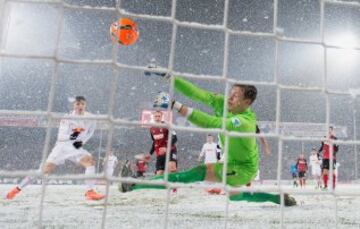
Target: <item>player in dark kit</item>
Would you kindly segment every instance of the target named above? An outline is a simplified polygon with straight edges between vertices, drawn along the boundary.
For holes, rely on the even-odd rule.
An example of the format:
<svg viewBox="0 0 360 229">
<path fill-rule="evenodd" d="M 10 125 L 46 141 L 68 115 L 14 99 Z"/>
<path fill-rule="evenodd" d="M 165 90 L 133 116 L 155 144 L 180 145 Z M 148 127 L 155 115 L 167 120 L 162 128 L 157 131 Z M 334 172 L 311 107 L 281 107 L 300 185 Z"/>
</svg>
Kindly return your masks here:
<svg viewBox="0 0 360 229">
<path fill-rule="evenodd" d="M 142 159 L 138 159 L 140 160 L 136 160 L 136 177 L 144 177 L 144 173 L 146 172 L 148 168 L 147 161 Z"/>
<path fill-rule="evenodd" d="M 153 155 L 155 151 L 156 159 L 156 175 L 160 175 L 164 174 L 166 158 L 166 154 L 168 141 L 169 129 L 162 127 L 151 127 L 150 132 L 153 143 L 150 151 L 150 155 Z M 175 143 L 177 142 L 177 137 L 174 131 L 171 137 L 171 144 L 169 164 L 169 172 L 175 172 L 177 169 L 177 151 Z M 156 111 L 152 114 L 156 123 L 162 123 L 162 119 L 163 113 L 160 111 Z"/>
<path fill-rule="evenodd" d="M 333 160 L 332 167 L 334 171 L 336 168 L 336 155 L 338 151 L 339 146 L 335 144 L 332 144 L 332 140 L 337 140 L 336 136 L 335 136 L 333 127 L 329 127 L 329 136 L 328 140 L 324 141 L 321 142 L 321 146 L 318 153 L 323 152 L 322 157 L 322 176 L 324 184 L 324 189 L 327 189 L 328 185 L 328 174 L 330 167 L 330 150 L 331 144 L 333 148 L 333 150 L 332 148 L 333 156 Z M 334 172 L 333 174 L 333 189 L 335 189 L 336 180 L 336 176 Z"/>
<path fill-rule="evenodd" d="M 297 168 L 299 180 L 300 187 L 305 187 L 305 185 L 306 173 L 308 169 L 308 165 L 306 160 L 304 154 L 300 154 L 299 158 L 297 160 L 296 166 Z"/>
</svg>

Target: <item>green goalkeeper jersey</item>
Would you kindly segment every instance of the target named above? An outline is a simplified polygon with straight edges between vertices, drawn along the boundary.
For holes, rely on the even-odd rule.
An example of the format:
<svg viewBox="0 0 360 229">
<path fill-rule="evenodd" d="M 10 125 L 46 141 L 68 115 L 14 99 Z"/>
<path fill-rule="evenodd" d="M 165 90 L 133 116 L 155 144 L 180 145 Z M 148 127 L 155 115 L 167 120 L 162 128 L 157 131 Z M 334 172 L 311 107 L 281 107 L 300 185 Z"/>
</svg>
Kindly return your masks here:
<svg viewBox="0 0 360 229">
<path fill-rule="evenodd" d="M 227 171 L 227 183 L 231 185 L 241 185 L 249 182 L 256 177 L 257 169 L 258 171 L 259 156 L 257 143 L 255 137 L 229 137 L 228 155 L 227 164 L 228 168 Z M 175 89 L 184 95 L 195 101 L 201 102 L 209 106 L 213 109 L 215 115 L 213 116 L 194 108 L 192 114 L 187 118 L 190 122 L 200 127 L 207 128 L 222 128 L 223 121 L 224 103 L 225 99 L 223 94 L 216 94 L 200 88 L 187 81 L 179 77 L 175 77 Z M 225 119 L 226 130 L 230 131 L 246 133 L 256 133 L 256 114 L 249 108 L 243 112 L 238 114 L 227 112 L 226 121 Z M 222 179 L 222 163 L 215 164 L 215 170 L 218 177 Z M 224 146 L 225 140 L 224 134 L 219 135 L 221 145 Z"/>
</svg>

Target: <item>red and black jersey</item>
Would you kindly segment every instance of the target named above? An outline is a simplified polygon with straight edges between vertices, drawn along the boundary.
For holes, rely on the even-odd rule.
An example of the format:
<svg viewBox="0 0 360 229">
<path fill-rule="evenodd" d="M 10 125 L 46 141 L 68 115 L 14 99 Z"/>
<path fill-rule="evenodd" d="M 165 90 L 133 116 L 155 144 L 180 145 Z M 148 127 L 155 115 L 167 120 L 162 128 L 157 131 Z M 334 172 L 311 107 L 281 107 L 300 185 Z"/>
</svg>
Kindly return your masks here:
<svg viewBox="0 0 360 229">
<path fill-rule="evenodd" d="M 296 168 L 297 166 L 297 171 L 300 172 L 306 172 L 308 169 L 308 167 L 306 159 L 302 159 L 300 157 L 297 161 Z"/>
<path fill-rule="evenodd" d="M 330 159 L 330 147 L 331 145 L 329 141 L 323 141 L 321 147 L 320 146 L 319 152 L 323 151 L 323 153 L 322 158 L 325 159 Z M 333 159 L 336 159 L 336 154 L 338 150 L 338 145 L 334 144 L 332 144 L 333 148 Z M 332 136 L 331 134 L 330 139 L 336 140 L 337 139 L 333 134 Z"/>
<path fill-rule="evenodd" d="M 159 150 L 161 147 L 165 147 L 166 148 L 167 146 L 169 131 L 167 128 L 159 127 L 152 127 L 150 128 L 150 132 L 153 142 L 152 147 L 150 151 L 150 154 L 153 154 L 155 151 L 156 156 L 160 156 L 159 154 Z M 175 144 L 177 140 L 176 134 L 174 132 L 171 137 L 171 151 L 176 151 L 176 148 Z"/>
</svg>

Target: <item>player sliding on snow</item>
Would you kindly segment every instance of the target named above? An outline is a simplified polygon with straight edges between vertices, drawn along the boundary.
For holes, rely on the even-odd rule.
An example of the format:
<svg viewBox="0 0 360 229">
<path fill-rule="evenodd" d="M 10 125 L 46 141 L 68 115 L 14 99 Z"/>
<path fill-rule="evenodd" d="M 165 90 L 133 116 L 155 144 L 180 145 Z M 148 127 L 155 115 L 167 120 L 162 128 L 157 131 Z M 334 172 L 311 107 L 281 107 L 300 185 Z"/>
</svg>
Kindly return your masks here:
<svg viewBox="0 0 360 229">
<path fill-rule="evenodd" d="M 52 173 L 58 165 L 64 164 L 65 160 L 69 160 L 80 165 L 85 168 L 85 175 L 95 175 L 95 163 L 93 158 L 89 152 L 81 147 L 92 137 L 95 130 L 96 124 L 93 120 L 69 119 L 60 120 L 60 123 L 56 145 L 51 152 L 44 164 L 39 167 L 45 175 Z M 73 112 L 66 117 L 88 117 L 92 114 L 85 112 L 86 104 L 86 99 L 82 96 L 77 96 L 73 104 Z M 85 194 L 86 199 L 91 200 L 100 200 L 104 198 L 104 195 L 97 193 L 94 189 L 96 180 L 85 180 L 87 190 Z M 23 179 L 19 185 L 10 190 L 6 196 L 8 200 L 12 199 L 24 188 L 28 185 L 33 182 L 34 178 L 29 176 Z"/>
<path fill-rule="evenodd" d="M 197 126 L 204 128 L 222 128 L 223 121 L 224 103 L 227 102 L 227 115 L 225 119 L 225 127 L 227 131 L 246 133 L 256 133 L 256 114 L 250 107 L 255 100 L 257 95 L 257 91 L 256 87 L 252 85 L 234 84 L 229 92 L 229 96 L 226 100 L 224 95 L 212 93 L 196 86 L 180 77 L 175 77 L 175 89 L 179 92 L 193 100 L 204 104 L 212 108 L 215 115 L 210 115 L 197 109 L 186 106 L 177 101 L 173 101 L 172 108 L 179 112 L 179 114 L 187 118 L 192 123 Z M 227 184 L 234 187 L 238 187 L 249 183 L 256 177 L 258 169 L 259 157 L 258 148 L 255 137 L 229 137 L 226 179 Z M 192 169 L 181 172 L 168 174 L 168 181 L 175 182 L 189 183 L 202 181 L 221 182 L 223 179 L 223 170 L 224 164 L 221 162 L 202 165 L 200 165 Z M 248 193 L 230 193 L 230 200 L 245 200 L 255 202 L 271 201 L 280 204 L 280 195 L 275 195 L 264 193 L 252 195 Z M 156 185 L 147 185 L 123 183 L 120 188 L 122 192 L 146 188 L 160 188 Z M 285 194 L 285 206 L 296 205 L 295 199 Z M 169 78 L 169 74 L 145 72 L 145 75 L 158 75 Z M 221 145 L 224 146 L 225 140 L 225 134 L 219 135 Z M 151 180 L 163 179 L 163 176 L 155 176 Z M 128 170 L 125 166 L 122 170 Z"/>
</svg>

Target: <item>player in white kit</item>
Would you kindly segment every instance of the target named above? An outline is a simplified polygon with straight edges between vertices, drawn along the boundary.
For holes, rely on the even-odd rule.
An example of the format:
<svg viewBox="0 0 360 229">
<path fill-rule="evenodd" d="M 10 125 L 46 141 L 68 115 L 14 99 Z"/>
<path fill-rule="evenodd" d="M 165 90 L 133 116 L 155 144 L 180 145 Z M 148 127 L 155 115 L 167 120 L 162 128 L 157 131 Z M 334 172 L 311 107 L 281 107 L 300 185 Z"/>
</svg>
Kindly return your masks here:
<svg viewBox="0 0 360 229">
<path fill-rule="evenodd" d="M 218 144 L 214 142 L 214 137 L 210 134 L 208 134 L 206 139 L 207 139 L 206 143 L 203 146 L 198 158 L 198 160 L 200 163 L 202 159 L 204 156 L 204 163 L 207 164 L 211 164 L 216 163 L 218 162 L 221 152 L 219 152 Z M 205 190 L 210 194 L 221 194 L 222 190 L 219 188 L 210 188 Z"/>
<path fill-rule="evenodd" d="M 96 122 L 92 120 L 83 120 L 78 118 L 85 117 L 90 117 L 93 115 L 85 111 L 86 107 L 86 99 L 82 96 L 76 96 L 75 100 L 73 103 L 73 110 L 70 114 L 66 115 L 66 119 L 61 120 L 58 132 L 57 140 L 55 145 L 45 162 L 40 168 L 45 175 L 52 173 L 58 165 L 64 164 L 67 159 L 85 168 L 85 174 L 90 176 L 95 174 L 95 162 L 91 154 L 82 147 L 92 136 L 96 127 Z M 95 186 L 95 180 L 85 180 L 87 190 L 85 194 L 87 200 L 99 200 L 104 198 L 104 196 L 94 190 Z M 13 199 L 20 191 L 34 180 L 33 178 L 28 176 L 23 179 L 19 185 L 15 187 L 7 194 L 6 199 Z M 72 117 L 77 119 L 69 119 Z"/>
<path fill-rule="evenodd" d="M 313 178 L 316 182 L 316 189 L 321 188 L 321 161 L 318 156 L 318 150 L 317 152 L 316 148 L 313 148 L 310 155 L 309 160 L 311 168 L 311 173 Z"/>
<path fill-rule="evenodd" d="M 110 151 L 108 155 L 107 160 L 105 158 L 104 163 L 105 168 L 104 166 L 104 168 L 106 172 L 105 173 L 107 177 L 109 177 L 113 176 L 114 169 L 115 169 L 118 163 L 118 159 L 115 155 L 114 156 L 112 151 Z M 105 165 L 106 162 L 106 167 Z"/>
<path fill-rule="evenodd" d="M 216 143 L 214 143 L 214 137 L 210 134 L 208 134 L 207 137 L 207 141 L 203 146 L 198 159 L 199 163 L 201 161 L 204 156 L 204 163 L 206 164 L 219 162 L 217 157 L 218 153 L 218 148 Z"/>
</svg>

